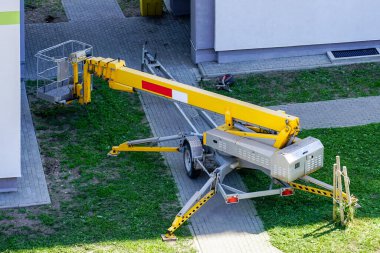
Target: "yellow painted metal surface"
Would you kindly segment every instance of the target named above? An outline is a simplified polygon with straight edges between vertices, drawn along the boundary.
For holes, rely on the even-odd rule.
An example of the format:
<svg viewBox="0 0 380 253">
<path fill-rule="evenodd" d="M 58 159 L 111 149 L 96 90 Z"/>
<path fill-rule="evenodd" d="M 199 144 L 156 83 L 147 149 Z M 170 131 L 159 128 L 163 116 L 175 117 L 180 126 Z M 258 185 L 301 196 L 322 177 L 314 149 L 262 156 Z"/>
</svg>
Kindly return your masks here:
<svg viewBox="0 0 380 253">
<path fill-rule="evenodd" d="M 134 93 L 134 89 L 132 87 L 126 86 L 122 84 L 112 81 L 109 81 L 109 87 L 112 89 L 123 91 L 131 93 Z"/>
<path fill-rule="evenodd" d="M 92 90 L 91 83 L 91 77 L 92 79 L 90 72 L 89 74 L 88 68 L 84 68 L 83 71 L 83 81 L 84 85 L 83 90 L 83 99 L 84 103 L 88 103 L 91 102 L 91 88 Z"/>
<path fill-rule="evenodd" d="M 245 137 L 260 138 L 271 139 L 275 139 L 278 137 L 275 135 L 269 134 L 257 133 L 247 132 L 232 130 L 226 130 L 225 132 L 239 136 Z"/>
<path fill-rule="evenodd" d="M 86 61 L 84 69 L 84 94 L 81 103 L 87 103 L 91 101 L 91 91 L 88 87 L 91 82 L 89 73 L 93 73 L 102 78 L 108 80 L 111 88 L 122 91 L 132 92 L 135 90 L 145 91 L 163 97 L 179 101 L 203 109 L 224 115 L 226 120 L 226 126 L 233 128 L 233 120 L 237 120 L 249 123 L 264 128 L 273 130 L 277 132 L 276 137 L 262 135 L 262 138 L 268 138 L 275 139 L 274 147 L 281 148 L 285 146 L 291 138 L 297 135 L 299 131 L 299 118 L 287 114 L 282 111 L 276 111 L 255 105 L 188 85 L 171 80 L 156 76 L 140 71 L 125 67 L 125 62 L 122 60 L 117 60 L 109 58 L 94 57 Z"/>
<path fill-rule="evenodd" d="M 72 63 L 73 75 L 73 81 L 74 85 L 78 83 L 79 81 L 78 72 L 79 74 L 78 69 L 78 64 L 79 63 L 76 62 Z"/>
<path fill-rule="evenodd" d="M 140 8 L 141 16 L 162 16 L 163 2 L 162 0 L 140 0 Z"/>
<path fill-rule="evenodd" d="M 311 193 L 322 196 L 333 198 L 333 192 L 331 191 L 324 190 L 317 188 L 304 185 L 291 182 L 293 183 L 289 183 L 289 185 L 296 189 Z M 342 195 L 345 202 L 349 201 L 348 200 L 347 196 L 343 191 Z M 355 200 L 357 199 L 355 198 L 354 198 Z"/>
<path fill-rule="evenodd" d="M 130 146 L 126 144 L 120 144 L 122 145 L 112 147 L 112 149 L 109 153 L 109 155 L 114 156 L 119 155 L 121 151 L 122 152 L 179 152 L 179 148 L 177 147 L 156 147 L 136 146 Z"/>
<path fill-rule="evenodd" d="M 115 61 L 110 63 L 107 69 L 112 70 L 105 73 L 104 77 L 123 85 L 132 87 L 136 89 L 143 90 L 142 85 L 142 80 L 151 83 L 174 90 L 186 93 L 188 96 L 188 104 L 224 115 L 228 111 L 232 118 L 237 119 L 278 131 L 285 129 L 287 125 L 286 120 L 289 126 L 299 126 L 299 118 L 284 113 L 272 110 L 235 99 L 231 98 L 188 85 L 177 82 L 125 67 L 121 65 L 125 65 L 124 61 Z M 102 76 L 102 68 L 97 68 L 98 63 L 106 62 L 107 59 L 97 58 L 92 58 L 91 62 L 95 67 L 96 73 L 100 76 Z M 172 98 L 156 92 L 148 91 L 162 97 Z"/>
</svg>

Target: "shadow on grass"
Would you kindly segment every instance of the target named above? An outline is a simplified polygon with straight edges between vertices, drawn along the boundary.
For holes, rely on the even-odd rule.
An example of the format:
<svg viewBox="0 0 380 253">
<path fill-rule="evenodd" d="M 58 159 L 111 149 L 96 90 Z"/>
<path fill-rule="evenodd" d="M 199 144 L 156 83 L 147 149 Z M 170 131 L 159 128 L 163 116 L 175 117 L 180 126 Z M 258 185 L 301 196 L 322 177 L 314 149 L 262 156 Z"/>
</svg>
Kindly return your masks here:
<svg viewBox="0 0 380 253">
<path fill-rule="evenodd" d="M 323 225 L 316 229 L 310 233 L 305 234 L 304 237 L 305 238 L 312 237 L 316 238 L 317 237 L 323 236 L 329 234 L 334 231 L 339 230 L 344 230 L 343 228 L 339 226 L 334 222 L 330 222 L 330 223 Z"/>
</svg>

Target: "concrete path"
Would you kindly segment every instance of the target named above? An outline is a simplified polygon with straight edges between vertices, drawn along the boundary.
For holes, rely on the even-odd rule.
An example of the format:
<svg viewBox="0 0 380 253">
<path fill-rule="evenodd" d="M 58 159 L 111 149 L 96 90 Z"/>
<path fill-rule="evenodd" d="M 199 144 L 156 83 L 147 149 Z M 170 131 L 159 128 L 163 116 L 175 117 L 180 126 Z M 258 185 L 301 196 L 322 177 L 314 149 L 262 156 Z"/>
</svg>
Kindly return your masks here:
<svg viewBox="0 0 380 253">
<path fill-rule="evenodd" d="M 362 58 L 346 60 L 341 62 L 332 63 L 326 54 L 319 54 L 321 55 L 302 56 L 288 57 L 272 59 L 257 60 L 229 63 L 225 63 L 207 62 L 198 64 L 199 69 L 203 78 L 212 78 L 223 75 L 227 73 L 237 75 L 274 71 L 294 70 L 315 68 L 320 67 L 328 67 L 351 64 L 358 63 L 364 63 Z M 375 62 L 379 62 L 380 58 L 376 57 L 366 59 L 367 61 Z"/>
<path fill-rule="evenodd" d="M 380 96 L 372 96 L 374 97 L 354 98 L 326 101 L 283 105 L 268 107 L 277 110 L 283 110 L 289 114 L 300 117 L 301 127 L 303 129 L 324 128 L 345 127 L 370 124 L 380 122 Z"/>
<path fill-rule="evenodd" d="M 69 21 L 83 21 L 91 23 L 93 19 L 94 20 L 98 19 L 119 18 L 123 18 L 124 15 L 119 6 L 116 0 L 62 0 L 62 3 Z"/>
<path fill-rule="evenodd" d="M 285 70 L 302 69 L 319 67 L 328 66 L 332 65 L 327 55 L 316 55 L 312 56 L 303 56 L 261 60 L 240 62 L 228 63 L 224 63 L 208 62 L 197 64 L 203 77 L 208 78 L 212 78 L 229 73 L 234 75 L 255 73 L 259 72 L 276 71 Z"/>
<path fill-rule="evenodd" d="M 18 188 L 18 192 L 4 193 L 0 193 L 0 208 L 23 207 L 35 205 L 50 204 L 50 198 L 46 182 L 43 168 L 40 156 L 39 149 L 35 133 L 24 84 L 22 85 L 21 92 L 21 147 L 22 145 L 21 154 L 21 167 L 22 177 L 17 180 Z"/>
</svg>

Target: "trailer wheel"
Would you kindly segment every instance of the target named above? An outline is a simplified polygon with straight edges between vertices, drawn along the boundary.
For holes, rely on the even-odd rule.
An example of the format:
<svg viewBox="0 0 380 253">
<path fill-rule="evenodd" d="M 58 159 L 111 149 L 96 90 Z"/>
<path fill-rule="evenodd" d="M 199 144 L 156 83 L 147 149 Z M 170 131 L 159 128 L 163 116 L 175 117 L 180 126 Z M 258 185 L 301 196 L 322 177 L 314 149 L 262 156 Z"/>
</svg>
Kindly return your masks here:
<svg viewBox="0 0 380 253">
<path fill-rule="evenodd" d="M 193 158 L 193 153 L 192 155 L 190 144 L 186 141 L 183 146 L 183 154 L 184 166 L 186 170 L 187 175 L 191 178 L 194 179 L 198 177 L 200 175 L 201 171 L 201 170 L 196 169 L 195 166 Z"/>
</svg>

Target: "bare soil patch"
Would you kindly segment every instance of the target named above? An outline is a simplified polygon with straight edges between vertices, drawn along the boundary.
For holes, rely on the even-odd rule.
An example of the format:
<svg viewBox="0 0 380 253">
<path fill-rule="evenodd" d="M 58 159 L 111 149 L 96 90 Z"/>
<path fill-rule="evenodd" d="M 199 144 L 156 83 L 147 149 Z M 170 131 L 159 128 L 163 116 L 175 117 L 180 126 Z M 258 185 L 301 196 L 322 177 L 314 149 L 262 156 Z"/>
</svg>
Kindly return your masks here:
<svg viewBox="0 0 380 253">
<path fill-rule="evenodd" d="M 140 11 L 140 1 L 138 0 L 118 0 L 119 5 L 121 9 L 126 17 L 132 17 L 141 16 Z"/>
<path fill-rule="evenodd" d="M 62 5 L 61 0 L 25 0 L 25 23 L 53 23 L 64 22 L 68 21 L 64 9 Z"/>
</svg>

